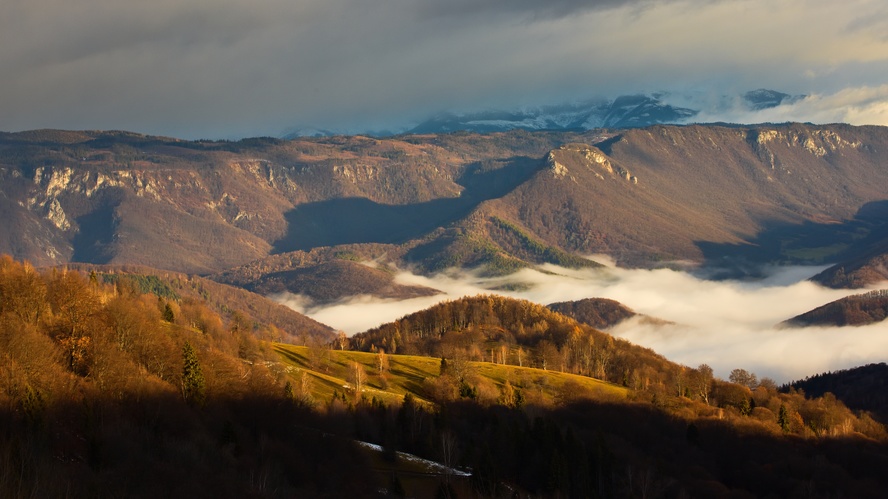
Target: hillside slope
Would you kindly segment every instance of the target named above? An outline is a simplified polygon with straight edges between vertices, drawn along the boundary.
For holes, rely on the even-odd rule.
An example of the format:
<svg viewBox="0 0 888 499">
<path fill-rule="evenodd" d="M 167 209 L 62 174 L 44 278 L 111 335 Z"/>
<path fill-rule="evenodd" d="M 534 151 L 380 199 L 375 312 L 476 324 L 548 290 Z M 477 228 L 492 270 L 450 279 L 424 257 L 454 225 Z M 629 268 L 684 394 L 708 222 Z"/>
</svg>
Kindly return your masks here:
<svg viewBox="0 0 888 499">
<path fill-rule="evenodd" d="M 884 423 L 888 422 L 888 366 L 884 363 L 879 363 L 838 371 L 814 375 L 802 380 L 795 381 L 787 385 L 798 390 L 803 390 L 808 397 L 820 397 L 827 393 L 831 393 L 851 409 L 872 412 Z"/>
<path fill-rule="evenodd" d="M 795 327 L 816 326 L 857 326 L 875 323 L 884 321 L 888 315 L 888 290 L 875 290 L 867 293 L 845 297 L 829 303 L 785 321 L 784 324 Z"/>
<path fill-rule="evenodd" d="M 310 298 L 316 303 L 328 303 L 344 296 L 359 294 L 391 299 L 406 299 L 425 296 L 433 296 L 441 292 L 428 287 L 402 285 L 394 282 L 394 274 L 383 269 L 374 268 L 355 262 L 339 259 L 335 259 L 321 264 L 266 274 L 261 279 L 247 285 L 247 289 L 265 296 L 285 292 L 302 295 Z"/>
<path fill-rule="evenodd" d="M 823 127 L 794 125 L 779 127 L 729 128 L 711 126 L 657 127 L 630 131 L 598 144 L 569 144 L 552 151 L 547 158 L 547 168 L 500 200 L 490 201 L 511 219 L 550 244 L 579 253 L 607 253 L 623 264 L 644 265 L 658 259 L 698 261 L 725 256 L 752 242 L 765 249 L 769 249 L 754 237 L 776 226 L 790 227 L 809 222 L 839 222 L 852 218 L 866 202 L 883 200 L 888 174 L 881 165 L 880 154 L 888 145 L 885 128 Z M 764 257 L 774 260 L 790 256 L 774 251 Z"/>
<path fill-rule="evenodd" d="M 293 252 L 310 253 L 319 248 L 391 248 L 382 252 L 390 261 L 429 272 L 451 265 L 489 265 L 498 273 L 545 262 L 576 266 L 591 265 L 574 255 L 604 253 L 629 266 L 655 266 L 670 262 L 718 262 L 726 256 L 765 262 L 831 262 L 884 224 L 848 225 L 866 204 L 883 201 L 888 176 L 881 157 L 888 148 L 888 129 L 881 127 L 791 125 L 721 126 L 658 126 L 621 132 L 513 132 L 488 134 L 408 135 L 382 139 L 339 137 L 291 140 L 249 139 L 237 142 L 185 141 L 120 132 L 35 131 L 0 135 L 0 212 L 8 221 L 0 231 L 0 250 L 42 266 L 72 261 L 140 265 L 209 275 L 250 264 L 256 281 L 271 258 Z M 835 230 L 846 232 L 838 245 Z M 295 268 L 276 266 L 277 273 Z"/>
<path fill-rule="evenodd" d="M 885 252 L 841 262 L 812 277 L 811 280 L 832 288 L 861 288 L 877 284 L 888 280 L 888 250 Z"/>
<path fill-rule="evenodd" d="M 588 298 L 583 300 L 553 303 L 546 307 L 560 314 L 573 318 L 579 322 L 598 329 L 606 329 L 637 315 L 635 312 L 615 300 L 600 298 Z"/>
<path fill-rule="evenodd" d="M 331 341 L 334 337 L 333 329 L 287 307 L 251 291 L 217 282 L 202 277 L 132 265 L 123 266 L 113 265 L 69 264 L 65 268 L 95 275 L 96 281 L 124 288 L 133 288 L 138 292 L 155 294 L 174 303 L 201 301 L 211 306 L 214 312 L 227 319 L 241 321 L 258 337 L 269 340 L 293 342 L 303 344 L 310 340 L 325 342 Z"/>
</svg>

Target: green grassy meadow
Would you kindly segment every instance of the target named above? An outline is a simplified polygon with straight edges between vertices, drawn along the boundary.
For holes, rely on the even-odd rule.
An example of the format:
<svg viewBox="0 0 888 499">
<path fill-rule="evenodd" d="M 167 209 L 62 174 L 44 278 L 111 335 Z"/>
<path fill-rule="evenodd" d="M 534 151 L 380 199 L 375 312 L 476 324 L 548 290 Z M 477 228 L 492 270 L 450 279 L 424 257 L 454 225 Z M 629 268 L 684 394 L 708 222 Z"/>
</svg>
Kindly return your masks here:
<svg viewBox="0 0 888 499">
<path fill-rule="evenodd" d="M 330 401 L 335 393 L 353 392 L 352 373 L 356 362 L 362 367 L 366 375 L 363 385 L 362 395 L 370 400 L 374 397 L 386 404 L 401 403 L 405 394 L 410 393 L 418 400 L 427 404 L 432 404 L 426 380 L 432 381 L 439 376 L 441 363 L 439 358 L 408 355 L 387 355 L 388 369 L 381 374 L 378 367 L 378 354 L 371 353 L 299 346 L 277 343 L 273 348 L 280 356 L 296 390 L 302 389 L 303 372 L 307 379 L 306 390 L 315 402 Z M 589 377 L 555 371 L 486 362 L 468 362 L 469 377 L 476 383 L 498 390 L 503 390 L 507 382 L 517 389 L 535 394 L 535 401 L 550 401 L 565 397 L 626 399 L 629 389 Z"/>
</svg>

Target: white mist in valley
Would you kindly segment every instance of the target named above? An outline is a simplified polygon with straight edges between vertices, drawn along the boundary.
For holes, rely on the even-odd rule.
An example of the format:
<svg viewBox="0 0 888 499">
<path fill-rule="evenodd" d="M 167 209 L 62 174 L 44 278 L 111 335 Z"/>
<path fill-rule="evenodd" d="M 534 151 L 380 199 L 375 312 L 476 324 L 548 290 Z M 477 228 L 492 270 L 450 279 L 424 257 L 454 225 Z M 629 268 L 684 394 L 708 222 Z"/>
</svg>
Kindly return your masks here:
<svg viewBox="0 0 888 499">
<path fill-rule="evenodd" d="M 323 323 L 350 334 L 366 330 L 443 301 L 469 295 L 491 293 L 529 300 L 541 304 L 595 297 L 617 300 L 641 314 L 668 321 L 673 324 L 654 324 L 634 318 L 617 325 L 610 333 L 651 349 L 674 361 L 691 366 L 707 363 L 724 379 L 733 368 L 742 368 L 784 382 L 823 372 L 888 360 L 888 323 L 857 327 L 780 328 L 780 322 L 861 290 L 836 290 L 824 288 L 805 280 L 823 269 L 810 267 L 775 267 L 767 278 L 754 281 L 713 281 L 700 278 L 686 272 L 668 269 L 646 270 L 615 268 L 573 270 L 547 265 L 538 270 L 526 269 L 506 277 L 483 277 L 471 272 L 454 271 L 430 277 L 401 272 L 396 277 L 397 283 L 430 287 L 442 291 L 439 295 L 399 301 L 357 296 L 332 304 L 314 306 L 302 297 L 287 294 L 271 297 Z"/>
</svg>

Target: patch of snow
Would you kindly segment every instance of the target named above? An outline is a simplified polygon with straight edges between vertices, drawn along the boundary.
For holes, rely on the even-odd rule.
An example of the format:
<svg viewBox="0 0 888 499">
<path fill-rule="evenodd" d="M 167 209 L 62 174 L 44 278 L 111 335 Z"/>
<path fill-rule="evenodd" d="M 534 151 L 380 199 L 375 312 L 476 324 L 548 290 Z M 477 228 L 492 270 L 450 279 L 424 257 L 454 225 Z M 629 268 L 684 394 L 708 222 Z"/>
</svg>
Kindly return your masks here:
<svg viewBox="0 0 888 499">
<path fill-rule="evenodd" d="M 449 467 L 443 464 L 416 456 L 405 452 L 397 451 L 397 458 L 420 464 L 444 474 L 448 474 L 457 476 L 469 477 L 473 475 L 469 472 Z M 356 441 L 357 444 L 363 447 L 379 452 L 383 452 L 383 447 L 379 445 L 361 441 Z"/>
</svg>

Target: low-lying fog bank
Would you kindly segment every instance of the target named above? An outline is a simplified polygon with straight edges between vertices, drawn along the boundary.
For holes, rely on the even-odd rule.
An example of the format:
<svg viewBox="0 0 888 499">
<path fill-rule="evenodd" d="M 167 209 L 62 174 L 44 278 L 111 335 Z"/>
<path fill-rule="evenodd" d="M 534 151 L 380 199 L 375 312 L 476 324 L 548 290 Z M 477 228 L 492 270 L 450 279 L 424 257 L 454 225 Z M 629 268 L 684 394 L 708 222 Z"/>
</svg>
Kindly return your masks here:
<svg viewBox="0 0 888 499">
<path fill-rule="evenodd" d="M 397 275 L 396 283 L 427 286 L 443 291 L 440 295 L 400 301 L 384 300 L 366 296 L 353 297 L 334 304 L 316 307 L 300 296 L 290 294 L 276 295 L 272 298 L 323 323 L 351 334 L 365 330 L 433 305 L 443 300 L 484 293 L 492 293 L 530 300 L 542 304 L 593 297 L 614 298 L 637 312 L 675 323 L 654 325 L 637 320 L 625 321 L 610 331 L 614 334 L 650 348 L 672 360 L 691 366 L 707 363 L 724 379 L 732 369 L 739 367 L 784 382 L 823 372 L 888 360 L 888 323 L 857 327 L 819 327 L 788 329 L 776 327 L 780 322 L 829 302 L 862 291 L 827 289 L 806 281 L 823 267 L 775 267 L 766 278 L 754 281 L 709 281 L 686 272 L 666 269 L 646 270 L 614 268 L 574 270 L 545 265 L 539 270 L 527 269 L 506 277 L 486 278 L 470 272 L 454 271 L 431 277 L 420 276 L 404 272 Z"/>
</svg>

